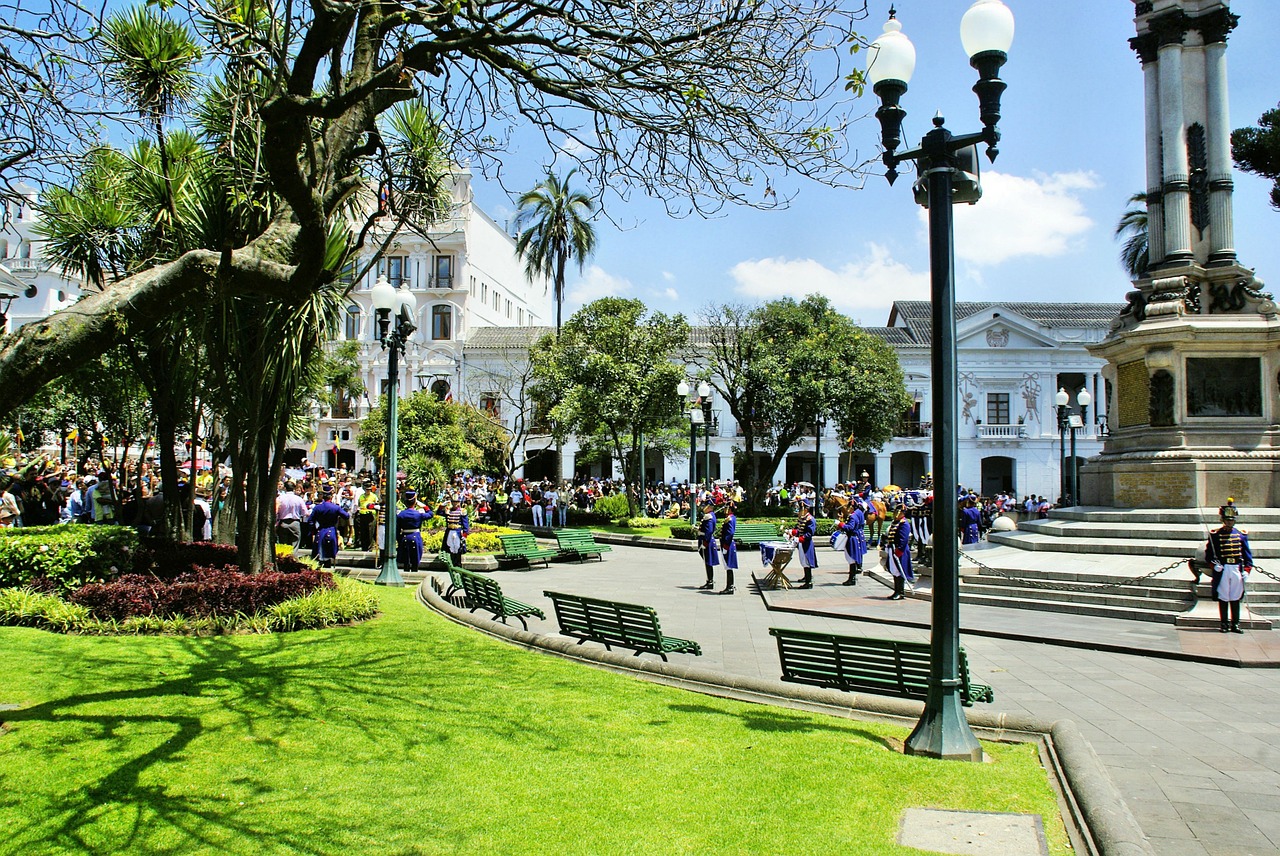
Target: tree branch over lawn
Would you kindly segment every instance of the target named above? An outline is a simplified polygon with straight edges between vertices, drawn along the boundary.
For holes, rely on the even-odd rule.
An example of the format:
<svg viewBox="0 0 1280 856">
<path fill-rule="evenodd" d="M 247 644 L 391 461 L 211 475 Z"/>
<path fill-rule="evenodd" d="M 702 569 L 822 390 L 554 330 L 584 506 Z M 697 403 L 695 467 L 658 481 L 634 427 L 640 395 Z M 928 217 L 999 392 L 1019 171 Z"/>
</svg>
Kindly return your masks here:
<svg viewBox="0 0 1280 856">
<path fill-rule="evenodd" d="M 226 114 L 260 124 L 254 176 L 269 187 L 272 214 L 263 230 L 223 246 L 207 247 L 106 285 L 103 292 L 0 345 L 0 407 L 11 408 L 72 365 L 129 335 L 145 335 L 146 325 L 165 311 L 181 313 L 193 298 L 246 292 L 289 301 L 334 280 L 347 258 L 334 260 L 321 250 L 335 229 L 348 229 L 352 207 L 371 180 L 380 117 L 395 104 L 420 97 L 438 111 L 458 162 L 469 156 L 500 174 L 500 138 L 517 126 L 531 127 L 562 153 L 569 141 L 589 181 L 624 198 L 636 189 L 665 200 L 678 213 L 714 211 L 729 202 L 774 207 L 778 180 L 802 175 L 833 183 L 854 180 L 860 167 L 840 143 L 845 122 L 839 56 L 865 6 L 851 12 L 835 0 L 768 0 L 761 2 L 686 0 L 588 0 L 570 5 L 520 1 L 450 4 L 356 0 L 276 6 L 188 0 L 170 10 L 201 22 L 209 71 L 230 82 Z"/>
</svg>

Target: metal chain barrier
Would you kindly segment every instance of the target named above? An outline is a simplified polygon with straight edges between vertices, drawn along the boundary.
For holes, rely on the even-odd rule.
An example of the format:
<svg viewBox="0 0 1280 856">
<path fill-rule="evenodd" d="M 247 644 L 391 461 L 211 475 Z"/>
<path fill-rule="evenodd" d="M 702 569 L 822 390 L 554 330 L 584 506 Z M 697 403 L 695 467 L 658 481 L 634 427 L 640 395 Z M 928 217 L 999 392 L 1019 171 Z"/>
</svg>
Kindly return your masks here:
<svg viewBox="0 0 1280 856">
<path fill-rule="evenodd" d="M 1254 565 L 1253 567 L 1253 571 L 1268 577 L 1277 582 L 1280 582 L 1280 577 L 1261 568 L 1260 566 Z"/>
<path fill-rule="evenodd" d="M 1017 582 L 1021 585 L 1033 588 L 1064 591 L 1087 592 L 1098 592 L 1116 589 L 1143 582 L 1178 568 L 1186 568 L 1188 559 L 1178 559 L 1163 567 L 1145 574 L 1110 583 L 1094 584 L 1083 584 L 1055 583 L 1029 579 L 1017 576 L 986 565 L 972 556 L 961 551 L 958 555 L 962 561 L 967 560 L 978 566 L 981 571 Z M 1255 565 L 1255 570 L 1259 570 Z"/>
</svg>

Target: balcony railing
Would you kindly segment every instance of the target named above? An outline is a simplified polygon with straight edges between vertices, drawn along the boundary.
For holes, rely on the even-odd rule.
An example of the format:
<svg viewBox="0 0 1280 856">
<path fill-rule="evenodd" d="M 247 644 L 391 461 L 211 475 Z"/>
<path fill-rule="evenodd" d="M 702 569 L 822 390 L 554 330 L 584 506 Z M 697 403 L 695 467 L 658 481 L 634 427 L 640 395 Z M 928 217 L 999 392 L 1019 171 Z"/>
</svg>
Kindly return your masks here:
<svg viewBox="0 0 1280 856">
<path fill-rule="evenodd" d="M 12 272 L 41 271 L 43 267 L 39 259 L 25 258 L 3 258 L 0 262 Z"/>
<path fill-rule="evenodd" d="M 978 424 L 976 436 L 978 439 L 999 440 L 1019 439 L 1027 437 L 1026 425 L 996 425 Z"/>
<path fill-rule="evenodd" d="M 913 421 L 905 420 L 900 422 L 898 428 L 895 432 L 895 436 L 903 438 L 926 438 L 931 437 L 932 431 L 932 422 Z"/>
<path fill-rule="evenodd" d="M 451 276 L 431 276 L 428 283 L 428 287 L 445 290 L 452 290 L 454 287 L 455 278 Z"/>
</svg>

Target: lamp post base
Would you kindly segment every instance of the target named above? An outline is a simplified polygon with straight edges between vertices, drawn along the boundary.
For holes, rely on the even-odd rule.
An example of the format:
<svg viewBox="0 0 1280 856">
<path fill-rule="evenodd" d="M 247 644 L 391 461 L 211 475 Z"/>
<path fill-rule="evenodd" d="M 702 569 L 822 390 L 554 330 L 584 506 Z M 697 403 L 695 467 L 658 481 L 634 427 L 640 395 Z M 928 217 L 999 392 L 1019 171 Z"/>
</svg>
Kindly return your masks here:
<svg viewBox="0 0 1280 856">
<path fill-rule="evenodd" d="M 937 693 L 941 698 L 931 698 L 915 728 L 904 744 L 905 754 L 942 759 L 979 762 L 983 760 L 984 756 L 980 743 L 971 731 L 956 687 L 954 691 Z"/>
<path fill-rule="evenodd" d="M 404 587 L 405 585 L 398 568 L 398 564 L 393 559 L 391 562 L 385 563 L 382 567 L 378 577 L 374 581 L 374 585 L 382 585 L 390 587 Z"/>
</svg>

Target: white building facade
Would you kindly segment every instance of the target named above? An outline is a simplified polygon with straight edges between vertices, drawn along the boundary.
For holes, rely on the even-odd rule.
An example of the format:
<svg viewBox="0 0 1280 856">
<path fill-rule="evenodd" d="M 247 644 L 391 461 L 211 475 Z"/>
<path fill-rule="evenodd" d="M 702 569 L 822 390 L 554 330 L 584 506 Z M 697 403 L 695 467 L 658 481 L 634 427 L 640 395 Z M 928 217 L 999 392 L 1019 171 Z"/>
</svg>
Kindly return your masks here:
<svg viewBox="0 0 1280 856">
<path fill-rule="evenodd" d="M 316 413 L 316 450 L 312 453 L 307 442 L 293 443 L 285 458 L 294 467 L 304 460 L 332 468 L 344 463 L 351 470 L 376 468 L 358 451 L 359 422 L 387 388 L 389 357 L 377 339 L 377 322 L 369 293 L 379 276 L 386 276 L 393 286 L 407 285 L 417 300 L 416 329 L 399 361 L 399 391 L 402 396 L 426 388 L 443 398 L 459 398 L 464 384 L 464 345 L 476 330 L 493 327 L 522 327 L 545 324 L 553 317 L 553 299 L 546 279 L 528 280 L 511 236 L 473 202 L 469 171 L 455 173 L 453 215 L 424 234 L 403 231 L 395 237 L 378 262 L 370 267 L 373 249 L 382 247 L 387 233 L 372 232 L 365 243 L 368 251 L 355 261 L 354 272 L 365 271 L 352 289 L 334 347 L 342 341 L 359 341 L 358 360 L 366 394 Z"/>
<path fill-rule="evenodd" d="M 52 267 L 41 251 L 43 242 L 36 233 L 38 195 L 34 189 L 19 186 L 23 199 L 0 201 L 0 283 L 0 301 L 7 305 L 3 332 L 12 332 L 27 323 L 39 320 L 74 303 L 81 294 L 81 282 L 63 274 L 62 270 Z"/>
<path fill-rule="evenodd" d="M 1083 460 L 1099 452 L 1105 429 L 1107 390 L 1100 374 L 1105 362 L 1088 354 L 1085 346 L 1101 340 L 1123 304 L 961 303 L 957 305 L 959 465 L 962 485 L 990 495 L 1003 490 L 1021 496 L 1034 493 L 1056 501 L 1060 494 L 1061 459 L 1070 457 L 1070 441 L 1061 443 L 1055 394 L 1062 388 L 1072 400 L 1067 415 L 1082 415 L 1075 439 L 1075 455 Z M 896 349 L 913 403 L 894 438 L 876 453 L 849 453 L 836 425 L 823 426 L 819 437 L 805 437 L 792 448 L 770 480 L 820 482 L 826 485 L 852 480 L 865 471 L 874 483 L 913 486 L 932 469 L 929 304 L 923 301 L 895 302 L 887 326 L 867 329 Z M 463 350 L 467 371 L 460 390 L 464 401 L 499 402 L 499 416 L 509 428 L 515 428 L 517 415 L 531 407 L 510 392 L 520 386 L 509 381 L 530 347 L 547 329 L 488 329 L 475 330 Z M 621 462 L 580 459 L 578 446 L 571 439 L 564 444 L 557 474 L 552 439 L 534 430 L 523 436 L 526 477 L 620 476 Z M 742 445 L 738 428 L 727 408 L 713 400 L 709 437 L 699 425 L 695 469 L 698 480 L 704 478 L 709 464 L 711 479 L 733 479 L 734 447 Z M 664 459 L 656 450 L 646 450 L 645 468 L 647 481 L 686 481 L 690 472 L 688 452 Z M 1083 415 L 1077 403 L 1080 390 L 1087 390 L 1093 402 Z M 702 333 L 694 328 L 690 348 L 696 352 Z M 687 356 L 690 377 L 696 372 L 695 361 Z"/>
</svg>

